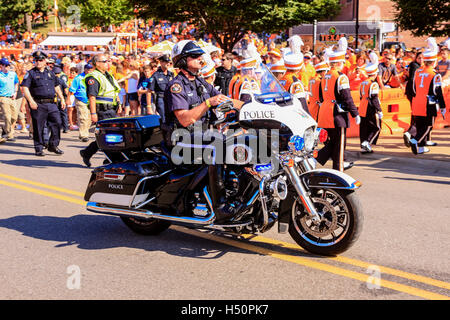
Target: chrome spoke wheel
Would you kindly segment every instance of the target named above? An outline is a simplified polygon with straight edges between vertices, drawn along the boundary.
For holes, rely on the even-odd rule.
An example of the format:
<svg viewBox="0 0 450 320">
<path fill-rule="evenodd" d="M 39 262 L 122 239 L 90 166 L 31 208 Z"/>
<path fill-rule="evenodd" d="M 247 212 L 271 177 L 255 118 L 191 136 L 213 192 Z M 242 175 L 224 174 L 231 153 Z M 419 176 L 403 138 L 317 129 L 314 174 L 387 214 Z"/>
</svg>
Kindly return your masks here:
<svg viewBox="0 0 450 320">
<path fill-rule="evenodd" d="M 348 231 L 350 222 L 349 210 L 344 200 L 339 193 L 331 189 L 318 189 L 312 191 L 312 195 L 311 199 L 314 204 L 317 211 L 321 217 L 320 221 L 316 222 L 312 220 L 305 210 L 303 206 L 296 201 L 292 209 L 292 219 L 295 228 L 300 236 L 306 241 L 316 246 L 330 246 L 340 241 Z"/>
</svg>

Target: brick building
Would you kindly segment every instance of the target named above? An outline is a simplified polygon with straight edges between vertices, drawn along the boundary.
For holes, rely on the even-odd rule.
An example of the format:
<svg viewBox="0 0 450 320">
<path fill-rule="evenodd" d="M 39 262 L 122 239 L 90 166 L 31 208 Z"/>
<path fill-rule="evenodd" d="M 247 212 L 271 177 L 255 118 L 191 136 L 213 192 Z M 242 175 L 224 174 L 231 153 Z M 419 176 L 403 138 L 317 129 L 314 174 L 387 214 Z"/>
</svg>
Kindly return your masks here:
<svg viewBox="0 0 450 320">
<path fill-rule="evenodd" d="M 397 41 L 404 42 L 407 47 L 425 47 L 427 37 L 415 37 L 408 31 L 398 30 L 394 22 L 394 16 L 395 10 L 393 1 L 387 0 L 340 0 L 341 6 L 341 12 L 336 16 L 326 21 L 318 21 L 316 29 L 316 49 L 336 43 L 340 36 L 346 36 L 351 47 L 355 46 L 356 25 L 357 13 L 359 13 L 359 36 L 358 47 L 363 48 L 380 48 L 380 38 L 383 41 Z M 313 25 L 301 25 L 290 29 L 290 34 L 299 34 L 307 46 L 313 47 Z M 438 43 L 447 38 L 437 38 Z M 359 1 L 359 11 L 357 9 Z"/>
</svg>

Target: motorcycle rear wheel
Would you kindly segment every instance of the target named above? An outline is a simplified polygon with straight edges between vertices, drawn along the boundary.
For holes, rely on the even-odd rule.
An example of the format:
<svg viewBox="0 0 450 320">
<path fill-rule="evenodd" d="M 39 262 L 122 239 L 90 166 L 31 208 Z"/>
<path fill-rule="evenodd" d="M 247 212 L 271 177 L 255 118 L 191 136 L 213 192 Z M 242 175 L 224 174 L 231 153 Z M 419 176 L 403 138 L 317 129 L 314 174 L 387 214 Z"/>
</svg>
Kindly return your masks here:
<svg viewBox="0 0 450 320">
<path fill-rule="evenodd" d="M 322 221 L 318 224 L 313 223 L 302 204 L 296 200 L 293 205 L 289 230 L 291 236 L 301 247 L 310 252 L 316 254 L 330 256 L 336 255 L 347 250 L 357 241 L 362 229 L 363 220 L 362 207 L 356 193 L 352 191 L 336 189 L 312 189 L 311 198 L 316 207 L 316 209 L 322 216 Z"/>
<path fill-rule="evenodd" d="M 145 235 L 157 235 L 164 231 L 170 227 L 171 223 L 167 221 L 155 219 L 141 219 L 130 217 L 120 217 L 127 227 L 128 227 L 134 232 L 138 234 Z"/>
</svg>

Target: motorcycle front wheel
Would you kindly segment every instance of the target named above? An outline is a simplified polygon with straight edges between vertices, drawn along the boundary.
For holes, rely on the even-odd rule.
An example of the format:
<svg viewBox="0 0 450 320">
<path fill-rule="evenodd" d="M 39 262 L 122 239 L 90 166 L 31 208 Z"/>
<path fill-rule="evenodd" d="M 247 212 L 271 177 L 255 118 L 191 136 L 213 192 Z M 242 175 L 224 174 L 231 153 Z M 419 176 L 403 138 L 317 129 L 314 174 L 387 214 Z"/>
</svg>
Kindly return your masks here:
<svg viewBox="0 0 450 320">
<path fill-rule="evenodd" d="M 363 219 L 362 208 L 357 195 L 354 191 L 335 189 L 324 189 L 311 189 L 311 199 L 314 204 L 316 209 L 321 216 L 321 221 L 317 223 L 312 220 L 301 203 L 296 200 L 293 205 L 289 230 L 291 237 L 303 248 L 311 253 L 330 256 L 339 254 L 349 249 L 357 240 L 362 229 Z"/>
</svg>

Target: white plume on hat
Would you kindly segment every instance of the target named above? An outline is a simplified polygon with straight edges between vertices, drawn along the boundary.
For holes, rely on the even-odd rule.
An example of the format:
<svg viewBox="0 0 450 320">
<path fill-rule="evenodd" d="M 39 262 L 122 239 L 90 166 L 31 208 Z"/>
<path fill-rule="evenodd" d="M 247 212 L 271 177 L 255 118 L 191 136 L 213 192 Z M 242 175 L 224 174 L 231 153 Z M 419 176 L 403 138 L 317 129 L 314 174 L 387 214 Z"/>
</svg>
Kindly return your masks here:
<svg viewBox="0 0 450 320">
<path fill-rule="evenodd" d="M 337 51 L 344 52 L 346 52 L 348 47 L 348 42 L 346 38 L 345 37 L 341 37 L 338 42 L 338 47 Z"/>
<path fill-rule="evenodd" d="M 293 53 L 301 53 L 301 47 L 305 45 L 304 44 L 300 36 L 296 35 L 294 35 L 288 39 L 290 51 Z"/>
<path fill-rule="evenodd" d="M 450 51 L 450 38 L 447 38 L 443 44 L 443 45 L 449 49 Z"/>
<path fill-rule="evenodd" d="M 365 72 L 366 71 L 368 75 L 372 75 L 378 73 L 378 69 L 379 61 L 378 55 L 373 51 L 369 53 L 369 62 L 365 68 Z"/>
<path fill-rule="evenodd" d="M 204 67 L 200 70 L 200 74 L 204 77 L 208 77 L 211 76 L 216 73 L 215 67 L 215 63 L 212 59 L 209 53 L 205 53 L 202 57 L 206 63 Z"/>
<path fill-rule="evenodd" d="M 241 66 L 244 68 L 249 68 L 247 67 L 253 68 L 257 65 L 262 62 L 261 56 L 258 52 L 256 47 L 253 43 L 249 43 L 245 49 L 243 50 L 242 55 L 244 59 L 241 62 Z"/>
<path fill-rule="evenodd" d="M 255 45 L 253 43 L 249 43 L 247 46 L 247 48 L 243 50 L 243 54 L 241 55 L 245 58 L 243 59 L 255 58 L 259 58 L 260 60 L 260 56 Z"/>
<path fill-rule="evenodd" d="M 333 51 L 332 47 L 329 47 L 324 50 L 324 52 L 323 57 L 325 62 L 329 63 L 329 58 Z"/>
<path fill-rule="evenodd" d="M 424 53 L 423 52 L 424 61 L 433 61 L 437 60 L 438 48 L 435 38 L 431 37 L 427 39 L 427 47 Z"/>
</svg>

